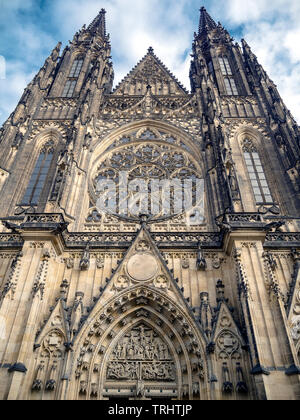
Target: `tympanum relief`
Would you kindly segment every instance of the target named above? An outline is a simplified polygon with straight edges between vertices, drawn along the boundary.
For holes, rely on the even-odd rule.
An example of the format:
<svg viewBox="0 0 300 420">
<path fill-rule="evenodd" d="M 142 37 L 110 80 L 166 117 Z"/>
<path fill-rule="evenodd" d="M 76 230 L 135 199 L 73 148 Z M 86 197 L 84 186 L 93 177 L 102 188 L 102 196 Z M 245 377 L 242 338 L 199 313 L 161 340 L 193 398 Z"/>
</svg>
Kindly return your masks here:
<svg viewBox="0 0 300 420">
<path fill-rule="evenodd" d="M 110 360 L 108 364 L 106 377 L 108 381 L 115 380 L 130 381 L 140 380 L 147 381 L 170 382 L 175 381 L 176 377 L 175 372 L 175 366 L 167 346 L 161 337 L 152 329 L 143 324 L 135 327 L 120 340 L 115 347 L 112 353 Z"/>
</svg>

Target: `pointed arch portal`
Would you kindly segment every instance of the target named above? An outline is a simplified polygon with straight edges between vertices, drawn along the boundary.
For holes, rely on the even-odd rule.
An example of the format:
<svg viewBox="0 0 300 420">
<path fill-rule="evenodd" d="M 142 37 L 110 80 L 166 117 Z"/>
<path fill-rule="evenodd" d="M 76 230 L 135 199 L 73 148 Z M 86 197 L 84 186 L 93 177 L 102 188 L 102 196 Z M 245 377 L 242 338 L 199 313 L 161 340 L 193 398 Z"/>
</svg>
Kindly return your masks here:
<svg viewBox="0 0 300 420">
<path fill-rule="evenodd" d="M 72 376 L 76 381 L 71 381 L 67 399 L 106 399 L 119 397 L 128 398 L 156 398 L 160 397 L 178 399 L 198 397 L 202 392 L 202 397 L 207 398 L 206 391 L 207 366 L 204 350 L 207 343 L 204 337 L 199 335 L 199 326 L 195 326 L 195 320 L 165 294 L 149 286 L 136 286 L 119 294 L 98 311 L 91 314 L 91 318 L 74 342 L 74 351 L 72 369 Z"/>
</svg>

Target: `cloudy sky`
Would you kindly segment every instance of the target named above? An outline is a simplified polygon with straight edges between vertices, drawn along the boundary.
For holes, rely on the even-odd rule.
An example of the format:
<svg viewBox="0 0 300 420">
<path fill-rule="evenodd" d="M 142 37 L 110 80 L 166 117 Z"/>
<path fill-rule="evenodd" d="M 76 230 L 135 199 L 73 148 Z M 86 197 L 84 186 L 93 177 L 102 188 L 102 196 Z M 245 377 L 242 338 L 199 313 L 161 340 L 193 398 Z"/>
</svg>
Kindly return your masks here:
<svg viewBox="0 0 300 420">
<path fill-rule="evenodd" d="M 62 41 L 64 47 L 82 25 L 90 23 L 102 7 L 107 10 L 107 27 L 111 37 L 113 61 L 116 75 L 115 84 L 119 82 L 145 54 L 149 46 L 153 47 L 156 54 L 186 87 L 190 88 L 188 75 L 193 34 L 198 29 L 199 9 L 203 4 L 215 20 L 223 24 L 238 42 L 244 37 L 277 85 L 284 101 L 300 124 L 300 0 L 104 0 L 0 0 L 1 11 L 0 20 L 0 125 L 14 109 L 25 87 L 32 79 L 58 41 Z M 4 75 L 4 59 L 6 66 Z"/>
</svg>

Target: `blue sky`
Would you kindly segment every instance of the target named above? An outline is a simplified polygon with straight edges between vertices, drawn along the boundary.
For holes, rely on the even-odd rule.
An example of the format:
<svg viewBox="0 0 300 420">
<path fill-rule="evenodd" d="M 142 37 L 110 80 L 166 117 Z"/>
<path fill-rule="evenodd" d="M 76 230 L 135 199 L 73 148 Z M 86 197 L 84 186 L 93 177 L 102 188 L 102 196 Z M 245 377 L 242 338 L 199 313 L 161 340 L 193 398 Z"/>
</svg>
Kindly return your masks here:
<svg viewBox="0 0 300 420">
<path fill-rule="evenodd" d="M 190 88 L 188 76 L 193 33 L 198 29 L 199 9 L 203 4 L 215 20 L 220 21 L 230 32 L 238 42 L 244 36 L 276 84 L 286 104 L 300 123 L 300 0 L 209 0 L 49 0 L 0 0 L 1 13 L 0 18 L 0 56 L 5 58 L 6 68 L 5 79 L 3 79 L 3 67 L 0 71 L 0 125 L 14 109 L 25 87 L 32 79 L 58 41 L 62 41 L 64 47 L 82 25 L 90 23 L 103 6 L 107 11 L 107 28 L 111 36 L 113 62 L 116 75 L 115 84 L 119 82 L 143 56 L 150 45 L 154 47 L 155 53 L 186 87 Z"/>
</svg>

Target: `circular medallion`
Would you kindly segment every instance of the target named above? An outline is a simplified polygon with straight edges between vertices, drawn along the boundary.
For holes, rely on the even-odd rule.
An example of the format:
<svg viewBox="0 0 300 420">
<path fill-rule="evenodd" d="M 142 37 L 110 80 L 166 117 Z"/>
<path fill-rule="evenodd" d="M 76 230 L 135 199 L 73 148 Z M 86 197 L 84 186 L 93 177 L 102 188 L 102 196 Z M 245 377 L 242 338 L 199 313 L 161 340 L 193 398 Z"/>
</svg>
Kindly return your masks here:
<svg viewBox="0 0 300 420">
<path fill-rule="evenodd" d="M 158 270 L 158 265 L 153 255 L 147 254 L 138 254 L 131 257 L 127 265 L 127 272 L 134 280 L 139 281 L 147 281 L 153 278 L 157 274 Z"/>
</svg>

